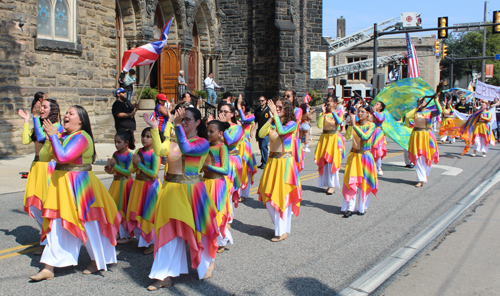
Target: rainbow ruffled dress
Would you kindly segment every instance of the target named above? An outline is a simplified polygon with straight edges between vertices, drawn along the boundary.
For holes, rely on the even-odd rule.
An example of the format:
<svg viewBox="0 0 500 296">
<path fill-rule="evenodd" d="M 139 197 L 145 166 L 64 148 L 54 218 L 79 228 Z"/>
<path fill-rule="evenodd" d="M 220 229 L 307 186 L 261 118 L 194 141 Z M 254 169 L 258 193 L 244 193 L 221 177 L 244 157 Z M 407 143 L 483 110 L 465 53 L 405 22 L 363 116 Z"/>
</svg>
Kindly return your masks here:
<svg viewBox="0 0 500 296">
<path fill-rule="evenodd" d="M 130 197 L 126 214 L 126 229 L 132 237 L 136 228 L 140 229 L 142 238 L 149 244 L 155 237 L 154 227 L 155 217 L 155 207 L 160 194 L 161 184 L 158 179 L 158 175 L 161 165 L 161 161 L 160 157 L 156 155 L 152 149 L 145 151 L 143 147 L 134 152 L 141 158 L 141 162 L 136 167 L 132 165 L 130 169 L 131 173 L 136 173 L 136 177 L 131 190 Z"/>
<path fill-rule="evenodd" d="M 294 132 L 297 128 L 297 123 L 293 121 L 288 122 L 285 126 L 283 126 L 278 115 L 274 115 L 274 125 L 268 121 L 259 131 L 259 137 L 263 138 L 269 134 L 270 148 L 270 152 L 268 161 L 262 174 L 258 190 L 259 195 L 259 199 L 265 206 L 268 201 L 279 212 L 282 218 L 286 208 L 291 205 L 295 216 L 299 216 L 300 203 L 302 199 L 302 190 L 297 166 L 293 154 L 293 149 Z"/>
<path fill-rule="evenodd" d="M 461 129 L 461 139 L 466 140 L 466 146 L 463 151 L 462 156 L 469 150 L 470 146 L 475 143 L 477 138 L 483 138 L 485 147 L 489 144 L 495 145 L 495 139 L 490 124 L 492 118 L 492 114 L 487 109 L 483 109 L 476 112 L 468 119 Z"/>
<path fill-rule="evenodd" d="M 225 236 L 227 224 L 231 216 L 231 202 L 227 180 L 227 176 L 229 172 L 229 153 L 227 147 L 222 143 L 214 146 L 210 146 L 209 153 L 205 161 L 208 165 L 203 177 L 207 192 L 217 208 L 217 224 L 224 239 Z"/>
<path fill-rule="evenodd" d="M 161 144 L 158 129 L 151 130 L 155 155 L 167 156 L 168 165 L 168 172 L 162 186 L 161 193 L 155 208 L 155 256 L 160 248 L 175 238 L 180 237 L 190 245 L 191 263 L 192 268 L 197 268 L 200 263 L 203 250 L 202 238 L 206 237 L 209 248 L 209 255 L 214 259 L 218 248 L 216 239 L 219 234 L 216 219 L 216 205 L 208 196 L 205 185 L 199 173 L 208 154 L 209 144 L 207 140 L 199 137 L 187 138 L 182 126 L 175 126 L 176 142 L 168 139 Z"/>
<path fill-rule="evenodd" d="M 416 108 L 406 114 L 406 119 L 414 119 L 415 125 L 416 126 L 425 121 L 426 128 L 420 128 L 414 127 L 409 140 L 408 149 L 408 156 L 410 161 L 415 165 L 418 158 L 422 155 L 426 160 L 426 165 L 430 167 L 433 161 L 436 165 L 439 161 L 439 153 L 435 136 L 431 129 L 432 122 L 432 118 L 441 114 L 442 110 L 440 105 L 437 101 L 436 104 L 431 106 L 427 106 L 424 110 L 418 112 Z"/>
<path fill-rule="evenodd" d="M 317 127 L 324 130 L 320 137 L 315 150 L 315 161 L 318 166 L 318 171 L 320 175 L 323 175 L 325 165 L 328 163 L 332 165 L 332 173 L 336 172 L 340 169 L 342 160 L 345 156 L 345 142 L 344 138 L 339 131 L 339 128 L 342 122 L 343 114 L 342 110 L 334 110 L 334 112 L 324 114 L 322 113 L 319 115 Z"/>
<path fill-rule="evenodd" d="M 228 185 L 230 189 L 230 195 L 235 203 L 235 207 L 237 207 L 239 199 L 239 190 L 241 187 L 243 168 L 242 160 L 240 154 L 238 150 L 240 142 L 243 140 L 244 135 L 243 128 L 237 124 L 231 123 L 231 126 L 223 132 L 224 138 L 224 142 L 228 149 L 229 153 L 229 159 L 230 169 L 229 173 L 227 177 L 230 182 Z"/>
<path fill-rule="evenodd" d="M 378 188 L 378 180 L 375 167 L 375 161 L 370 151 L 371 149 L 372 140 L 376 127 L 374 123 L 369 122 L 361 126 L 353 126 L 353 147 L 349 153 L 344 174 L 343 187 L 342 192 L 345 200 L 348 202 L 354 197 L 359 189 L 361 189 L 363 202 L 365 201 L 369 193 L 377 194 Z"/>
<path fill-rule="evenodd" d="M 253 184 L 254 182 L 253 176 L 257 173 L 257 163 L 251 147 L 250 136 L 252 126 L 255 120 L 255 116 L 251 114 L 245 115 L 241 109 L 238 110 L 240 119 L 244 133 L 244 137 L 239 146 L 239 154 L 242 160 L 242 175 L 241 188 L 244 189 L 250 184 Z"/>
<path fill-rule="evenodd" d="M 373 121 L 376 127 L 374 134 L 372 138 L 371 152 L 375 160 L 382 159 L 387 155 L 386 141 L 384 132 L 382 129 L 382 125 L 385 120 L 385 114 L 382 112 L 373 111 L 372 115 L 373 117 Z"/>
<path fill-rule="evenodd" d="M 126 228 L 126 217 L 129 198 L 134 181 L 131 177 L 130 169 L 133 167 L 132 162 L 133 153 L 127 150 L 122 153 L 116 151 L 112 156 L 116 163 L 112 169 L 113 170 L 109 173 L 114 175 L 114 179 L 110 185 L 109 192 L 116 204 L 122 218 L 121 224 Z"/>
<path fill-rule="evenodd" d="M 104 236 L 108 238 L 112 245 L 116 245 L 116 238 L 121 219 L 115 203 L 108 191 L 91 170 L 92 157 L 94 153 L 94 147 L 92 139 L 86 132 L 80 130 L 69 135 L 62 134 L 61 143 L 56 135 L 49 136 L 57 163 L 49 185 L 47 196 L 44 203 L 42 215 L 44 219 L 42 236 L 43 240 L 51 230 L 53 220 L 58 218 L 62 220 L 62 226 L 74 236 L 85 243 L 88 239 L 83 224 L 92 221 L 97 221 Z"/>
<path fill-rule="evenodd" d="M 40 123 L 39 117 L 33 117 L 34 126 L 33 130 L 29 130 L 29 124 L 24 124 L 22 136 L 22 144 L 27 145 L 33 142 L 32 137 L 33 132 L 36 134 L 35 149 L 40 149 L 32 162 L 26 183 L 24 198 L 23 203 L 24 207 L 24 211 L 30 215 L 30 217 L 35 218 L 30 208 L 32 206 L 36 207 L 41 212 L 43 208 L 43 204 L 47 193 L 48 185 L 50 184 L 51 176 L 57 162 L 52 161 L 52 149 L 49 141 L 46 141 L 46 135 Z M 59 134 L 63 132 L 63 127 L 59 122 L 54 124 Z"/>
<path fill-rule="evenodd" d="M 294 160 L 295 160 L 298 170 L 299 174 L 304 168 L 304 164 L 305 156 L 304 151 L 303 151 L 301 142 L 298 135 L 298 128 L 300 124 L 303 113 L 303 111 L 301 108 L 295 107 L 294 112 L 296 120 L 296 128 L 293 132 L 292 151 Z"/>
<path fill-rule="evenodd" d="M 453 138 L 460 136 L 460 127 L 463 126 L 463 121 L 458 118 L 454 118 L 454 110 L 452 107 L 449 109 L 444 108 L 443 113 L 444 117 L 441 124 L 439 132 L 439 136 L 443 137 L 446 136 Z"/>
</svg>

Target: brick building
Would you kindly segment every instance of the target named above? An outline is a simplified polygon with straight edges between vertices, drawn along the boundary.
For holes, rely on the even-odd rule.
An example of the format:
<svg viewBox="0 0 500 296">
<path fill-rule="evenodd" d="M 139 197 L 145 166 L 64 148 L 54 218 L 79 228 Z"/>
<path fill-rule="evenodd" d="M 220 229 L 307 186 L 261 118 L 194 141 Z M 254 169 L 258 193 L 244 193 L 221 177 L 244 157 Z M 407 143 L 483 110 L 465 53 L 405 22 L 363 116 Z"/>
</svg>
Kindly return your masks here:
<svg viewBox="0 0 500 296">
<path fill-rule="evenodd" d="M 125 50 L 159 39 L 164 24 L 173 17 L 168 43 L 159 60 L 152 68 L 145 66 L 138 68 L 138 82 L 156 87 L 169 98 L 174 97 L 179 69 L 184 70 L 190 89 L 203 89 L 202 80 L 212 71 L 217 83 L 233 93 L 244 93 L 245 97 L 254 99 L 261 94 L 272 97 L 289 88 L 297 90 L 300 94 L 310 89 L 326 88 L 326 80 L 310 78 L 310 51 L 326 52 L 327 47 L 322 38 L 322 0 L 21 0 L 1 0 L 0 5 L 0 156 L 32 152 L 32 146 L 22 146 L 21 141 L 22 120 L 16 115 L 17 109 L 29 107 L 35 92 L 42 91 L 58 102 L 63 113 L 74 103 L 84 106 L 91 116 L 95 138 L 98 142 L 105 133 L 113 129 L 113 120 L 109 110 L 114 100 L 113 94 L 121 67 L 121 58 Z M 151 69 L 151 77 L 146 77 Z"/>
</svg>

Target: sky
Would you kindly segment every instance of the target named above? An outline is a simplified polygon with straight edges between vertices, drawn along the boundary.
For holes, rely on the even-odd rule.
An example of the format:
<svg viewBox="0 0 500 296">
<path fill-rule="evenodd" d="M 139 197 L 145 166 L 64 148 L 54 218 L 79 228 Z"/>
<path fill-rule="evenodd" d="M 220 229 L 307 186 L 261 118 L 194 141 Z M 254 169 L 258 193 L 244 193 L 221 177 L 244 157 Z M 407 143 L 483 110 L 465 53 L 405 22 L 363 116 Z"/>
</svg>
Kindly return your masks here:
<svg viewBox="0 0 500 296">
<path fill-rule="evenodd" d="M 398 1 L 388 0 L 350 0 L 346 1 L 330 0 L 323 0 L 323 36 L 336 37 L 336 20 L 342 16 L 346 19 L 346 36 L 369 27 L 373 26 L 374 23 L 379 23 L 392 18 L 399 18 L 401 13 L 406 12 L 415 12 L 420 13 L 422 21 L 422 28 L 433 28 L 437 27 L 437 21 L 438 17 L 447 16 L 450 25 L 462 23 L 482 22 L 484 18 L 484 1 L 472 0 L 458 0 L 454 1 L 446 0 L 423 0 L 415 1 L 402 0 Z M 500 10 L 500 1 L 496 0 L 487 2 L 487 21 L 492 21 L 493 15 L 493 11 Z M 435 30 L 434 31 L 411 34 L 422 35 L 438 34 Z"/>
</svg>

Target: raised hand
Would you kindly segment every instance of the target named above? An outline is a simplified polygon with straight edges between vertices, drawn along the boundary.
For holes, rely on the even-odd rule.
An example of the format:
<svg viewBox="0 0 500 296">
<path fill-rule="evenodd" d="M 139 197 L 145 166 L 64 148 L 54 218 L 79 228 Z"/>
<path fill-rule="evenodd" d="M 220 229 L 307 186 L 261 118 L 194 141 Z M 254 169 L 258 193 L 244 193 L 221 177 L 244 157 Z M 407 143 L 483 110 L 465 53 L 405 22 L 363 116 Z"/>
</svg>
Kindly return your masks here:
<svg viewBox="0 0 500 296">
<path fill-rule="evenodd" d="M 210 115 L 209 114 L 207 121 L 208 122 L 209 122 L 215 119 L 214 116 Z"/>
<path fill-rule="evenodd" d="M 239 96 L 237 102 L 237 108 L 240 109 L 241 109 L 241 104 L 243 97 L 242 99 L 242 94 L 239 94 Z"/>
<path fill-rule="evenodd" d="M 185 113 L 185 109 L 183 108 L 178 108 L 175 113 L 174 121 L 174 125 L 176 125 L 177 126 L 182 124 L 182 121 L 184 117 Z"/>
<path fill-rule="evenodd" d="M 33 108 L 32 112 L 35 117 L 36 117 L 40 116 L 41 104 L 41 102 L 39 101 L 37 102 L 36 102 Z"/>
<path fill-rule="evenodd" d="M 276 105 L 275 104 L 273 100 L 269 100 L 268 103 L 268 107 L 269 107 L 271 112 L 273 116 L 278 114 L 277 111 Z"/>
<path fill-rule="evenodd" d="M 322 111 L 324 115 L 326 112 L 326 105 L 324 102 L 322 105 Z"/>
<path fill-rule="evenodd" d="M 52 122 L 47 119 L 46 118 L 43 122 L 43 128 L 48 138 L 49 137 L 52 135 L 57 135 L 58 132 L 56 127 L 52 124 Z"/>
<path fill-rule="evenodd" d="M 150 120 L 150 116 L 146 113 L 144 113 L 143 116 L 144 121 L 153 129 L 157 129 L 158 127 L 158 123 L 155 118 L 151 119 Z"/>
<path fill-rule="evenodd" d="M 224 122 L 226 122 L 226 118 L 225 114 L 221 112 L 221 113 L 218 114 L 218 117 L 219 121 Z"/>
<path fill-rule="evenodd" d="M 18 110 L 18 115 L 22 118 L 23 118 L 25 123 L 29 123 L 30 115 L 29 113 L 21 109 Z"/>
</svg>

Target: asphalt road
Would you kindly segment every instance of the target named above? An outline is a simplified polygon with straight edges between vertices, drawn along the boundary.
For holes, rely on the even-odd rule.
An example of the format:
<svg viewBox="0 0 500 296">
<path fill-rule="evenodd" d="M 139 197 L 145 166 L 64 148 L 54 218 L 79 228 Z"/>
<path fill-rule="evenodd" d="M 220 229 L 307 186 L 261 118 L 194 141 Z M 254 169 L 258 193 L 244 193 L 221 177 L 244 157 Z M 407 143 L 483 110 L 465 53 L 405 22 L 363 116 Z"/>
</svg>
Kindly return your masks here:
<svg viewBox="0 0 500 296">
<path fill-rule="evenodd" d="M 391 164 L 404 161 L 401 148 L 390 141 L 388 155 L 383 161 L 384 175 L 379 178 L 378 199 L 372 198 L 366 215 L 343 219 L 340 210 L 342 202 L 341 188 L 333 196 L 327 196 L 317 185 L 317 167 L 314 162 L 313 153 L 306 153 L 306 168 L 301 174 L 303 189 L 303 200 L 299 217 L 293 217 L 291 234 L 286 241 L 275 243 L 269 242 L 275 233 L 266 208 L 258 200 L 256 190 L 261 172 L 256 176 L 251 197 L 236 209 L 232 232 L 235 243 L 222 254 L 217 255 L 214 272 L 210 280 L 199 281 L 195 270 L 173 280 L 173 287 L 156 292 L 147 292 L 146 287 L 153 282 L 148 277 L 153 259 L 153 255 L 143 255 L 136 242 L 117 246 L 118 264 L 110 266 L 108 271 L 93 275 L 85 275 L 81 273 L 91 260 L 83 247 L 78 266 L 57 269 L 55 280 L 31 283 L 27 277 L 38 272 L 41 267 L 38 256 L 33 255 L 34 248 L 19 247 L 38 242 L 39 236 L 38 226 L 22 209 L 23 192 L 0 195 L 2 206 L 0 210 L 0 294 L 7 295 L 17 294 L 38 295 L 56 294 L 63 295 L 87 294 L 112 295 L 163 293 L 175 295 L 331 295 L 338 292 L 400 247 L 473 189 L 500 169 L 500 155 L 498 146 L 491 149 L 487 158 L 466 156 L 461 155 L 464 143 L 460 141 L 454 144 L 439 145 L 441 160 L 438 164 L 463 169 L 457 176 L 443 175 L 445 169 L 433 168 L 428 183 L 421 188 L 415 188 L 416 174 L 414 170 Z M 108 187 L 112 179 L 104 179 L 103 183 Z"/>
</svg>

